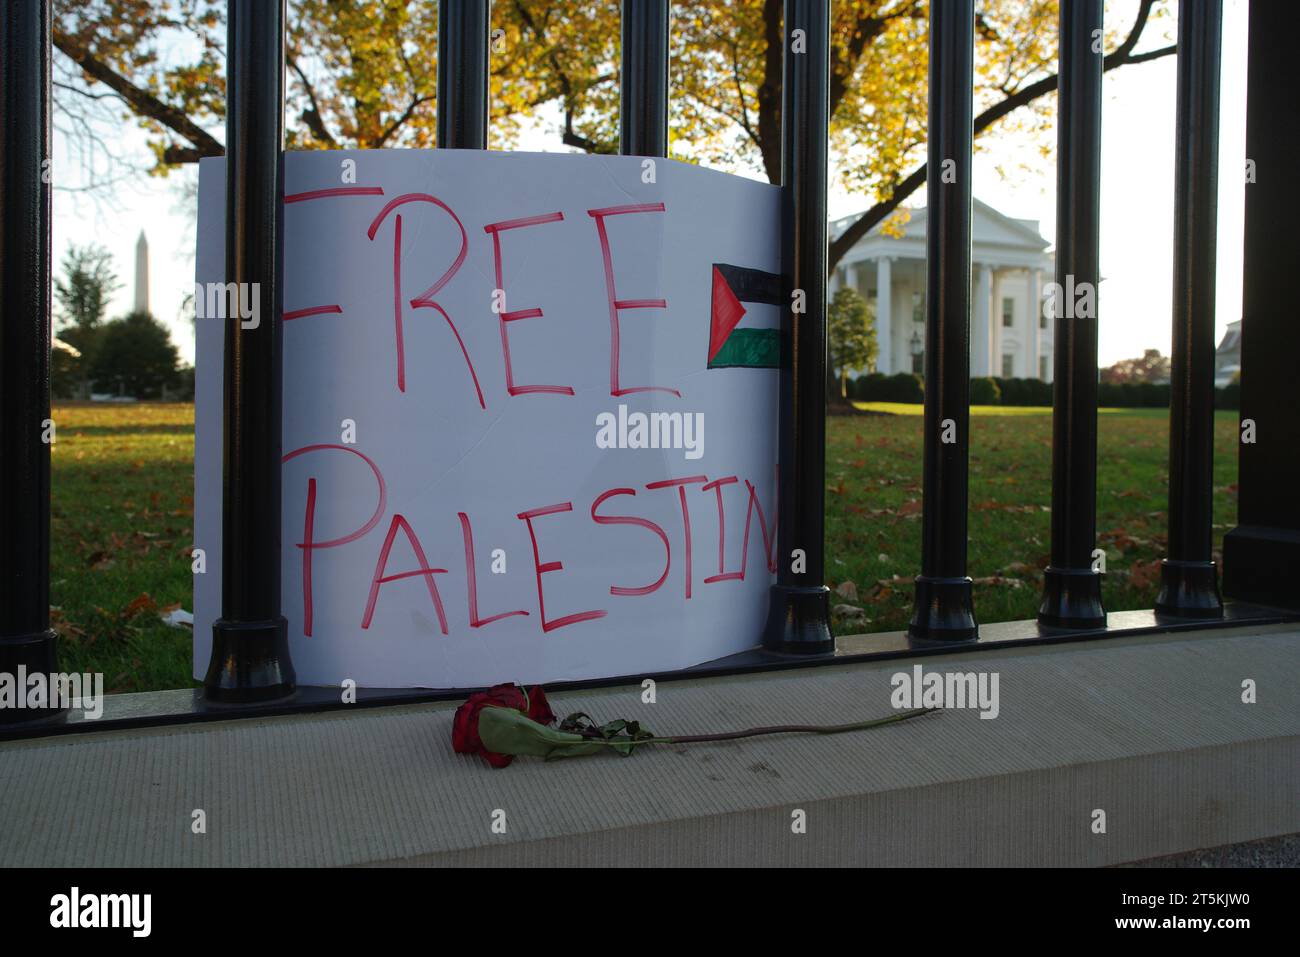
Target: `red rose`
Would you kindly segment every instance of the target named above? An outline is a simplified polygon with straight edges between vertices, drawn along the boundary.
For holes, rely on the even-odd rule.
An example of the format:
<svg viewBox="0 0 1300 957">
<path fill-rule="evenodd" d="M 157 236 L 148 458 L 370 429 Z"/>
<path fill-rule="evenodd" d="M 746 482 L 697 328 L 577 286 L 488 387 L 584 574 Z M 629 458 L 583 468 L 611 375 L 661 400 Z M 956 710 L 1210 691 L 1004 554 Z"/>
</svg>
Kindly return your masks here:
<svg viewBox="0 0 1300 957">
<path fill-rule="evenodd" d="M 500 707 L 519 711 L 532 720 L 544 725 L 554 724 L 555 717 L 540 686 L 535 686 L 527 691 L 515 684 L 505 683 L 472 695 L 456 711 L 453 723 L 453 748 L 456 753 L 469 754 L 482 754 L 494 768 L 503 768 L 513 760 L 513 756 L 490 752 L 483 745 L 478 733 L 479 714 L 484 707 Z"/>
</svg>

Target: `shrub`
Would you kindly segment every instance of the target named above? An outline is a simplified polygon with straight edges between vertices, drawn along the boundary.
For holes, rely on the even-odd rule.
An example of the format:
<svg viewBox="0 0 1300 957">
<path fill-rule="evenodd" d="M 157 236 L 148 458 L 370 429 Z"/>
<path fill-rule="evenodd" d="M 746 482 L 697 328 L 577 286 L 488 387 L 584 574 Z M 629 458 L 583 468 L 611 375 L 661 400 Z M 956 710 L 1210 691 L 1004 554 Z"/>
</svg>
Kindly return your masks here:
<svg viewBox="0 0 1300 957">
<path fill-rule="evenodd" d="M 885 401 L 904 403 L 923 403 L 924 397 L 923 376 L 913 373 L 898 373 L 888 378 L 887 387 L 888 397 Z"/>
<path fill-rule="evenodd" d="M 1051 405 L 1051 385 L 1035 379 L 1008 378 L 995 380 L 1000 388 L 1002 404 L 1010 406 L 1032 406 Z"/>
<path fill-rule="evenodd" d="M 1098 384 L 1098 407 L 1111 407 L 1130 408 L 1137 407 L 1156 408 L 1169 407 L 1171 391 L 1169 383 L 1109 383 L 1103 382 Z"/>
<path fill-rule="evenodd" d="M 973 378 L 971 382 L 970 401 L 972 405 L 995 405 L 1001 402 L 1001 390 L 996 380 L 990 377 L 983 378 Z"/>
<path fill-rule="evenodd" d="M 98 389 L 142 399 L 155 399 L 175 382 L 178 363 L 178 353 L 167 328 L 147 312 L 134 312 L 121 319 L 110 322 L 100 328 L 89 376 Z"/>
<path fill-rule="evenodd" d="M 1049 406 L 1053 405 L 1054 399 L 1054 387 L 1053 383 L 1040 380 L 1034 380 L 1035 384 L 1040 400 L 1037 404 Z"/>
<path fill-rule="evenodd" d="M 881 373 L 873 373 L 858 378 L 854 384 L 853 397 L 860 401 L 919 403 L 924 400 L 923 379 L 920 375 L 911 373 L 897 373 L 893 375 L 885 375 Z"/>
<path fill-rule="evenodd" d="M 852 397 L 859 401 L 883 401 L 884 385 L 888 377 L 882 373 L 875 372 L 860 376 L 854 381 L 852 389 Z"/>
<path fill-rule="evenodd" d="M 1167 383 L 1161 384 L 1144 382 L 1138 384 L 1138 393 L 1141 406 L 1151 408 L 1168 407 L 1171 399 L 1171 386 Z"/>
</svg>

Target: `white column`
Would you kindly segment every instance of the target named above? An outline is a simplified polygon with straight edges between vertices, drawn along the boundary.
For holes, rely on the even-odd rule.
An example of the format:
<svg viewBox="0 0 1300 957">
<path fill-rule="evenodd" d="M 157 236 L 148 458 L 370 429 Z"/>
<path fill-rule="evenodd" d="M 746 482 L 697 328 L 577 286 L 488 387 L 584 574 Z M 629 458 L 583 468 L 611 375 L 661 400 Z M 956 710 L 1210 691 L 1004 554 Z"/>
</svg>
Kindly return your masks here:
<svg viewBox="0 0 1300 957">
<path fill-rule="evenodd" d="M 893 353 L 892 324 L 893 317 L 891 257 L 885 256 L 876 260 L 876 329 L 878 346 L 877 371 L 888 374 L 893 371 Z"/>
<path fill-rule="evenodd" d="M 1033 365 L 1032 378 L 1039 378 L 1041 366 L 1042 348 L 1041 322 L 1042 310 L 1042 287 L 1041 282 L 1042 274 L 1040 269 L 1033 269 L 1030 273 L 1029 289 L 1030 303 L 1030 319 L 1029 334 L 1032 345 L 1031 352 L 1031 358 Z M 1045 377 L 1044 381 L 1050 381 L 1050 369 Z"/>
<path fill-rule="evenodd" d="M 972 334 L 972 347 L 971 368 L 973 377 L 985 377 L 999 374 L 999 370 L 995 369 L 991 352 L 991 331 L 992 267 L 983 264 L 980 268 L 979 286 L 976 298 L 974 328 Z"/>
<path fill-rule="evenodd" d="M 989 307 L 993 332 L 993 346 L 991 347 L 994 375 L 1000 375 L 1002 371 L 1002 358 L 1005 350 L 1004 337 L 1005 328 L 1003 324 L 1000 289 L 1001 285 L 1001 271 L 996 267 L 991 267 L 992 276 Z M 1013 361 L 1012 376 L 1016 375 L 1015 366 Z"/>
</svg>

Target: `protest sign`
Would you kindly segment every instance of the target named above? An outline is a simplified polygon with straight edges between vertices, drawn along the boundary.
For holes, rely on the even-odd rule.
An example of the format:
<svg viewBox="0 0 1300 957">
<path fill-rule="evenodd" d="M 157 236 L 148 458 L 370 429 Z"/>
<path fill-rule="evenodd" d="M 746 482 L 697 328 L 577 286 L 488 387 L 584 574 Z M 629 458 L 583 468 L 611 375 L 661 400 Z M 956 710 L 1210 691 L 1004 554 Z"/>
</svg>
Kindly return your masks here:
<svg viewBox="0 0 1300 957">
<path fill-rule="evenodd" d="M 502 681 L 553 681 L 678 669 L 752 647 L 759 639 L 776 559 L 778 326 L 787 294 L 779 278 L 779 189 L 664 159 L 443 150 L 287 153 L 284 219 L 282 598 L 298 680 L 307 685 L 352 680 L 369 687 L 470 687 Z M 201 163 L 197 269 L 196 546 L 204 550 L 206 571 L 195 578 L 195 676 L 207 669 L 212 621 L 220 614 L 223 335 L 227 324 L 241 323 L 244 335 L 262 334 L 251 296 L 224 287 L 224 159 Z"/>
</svg>

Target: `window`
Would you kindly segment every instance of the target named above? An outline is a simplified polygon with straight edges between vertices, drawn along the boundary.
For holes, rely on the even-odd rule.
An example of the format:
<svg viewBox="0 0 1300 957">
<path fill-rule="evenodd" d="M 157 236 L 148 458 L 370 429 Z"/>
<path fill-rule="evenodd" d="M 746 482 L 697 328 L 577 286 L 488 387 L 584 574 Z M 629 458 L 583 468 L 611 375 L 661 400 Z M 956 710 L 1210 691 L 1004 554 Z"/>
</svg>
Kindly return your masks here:
<svg viewBox="0 0 1300 957">
<path fill-rule="evenodd" d="M 924 355 L 923 354 L 917 354 L 912 356 L 912 372 L 916 374 L 924 374 Z"/>
<path fill-rule="evenodd" d="M 1040 310 L 1039 321 L 1039 329 L 1048 329 L 1048 320 L 1046 314 Z"/>
<path fill-rule="evenodd" d="M 1014 327 L 1015 305 L 1013 298 L 1004 298 L 1002 301 L 1002 325 L 1005 327 Z"/>
<path fill-rule="evenodd" d="M 913 292 L 912 299 L 912 318 L 914 323 L 922 323 L 925 321 L 924 300 L 923 293 L 919 292 Z"/>
<path fill-rule="evenodd" d="M 1014 356 L 1010 354 L 1004 354 L 1002 357 L 1002 378 L 1010 378 L 1014 377 Z"/>
<path fill-rule="evenodd" d="M 1048 358 L 1045 356 L 1041 356 L 1039 360 L 1039 379 L 1043 381 L 1048 381 Z"/>
</svg>

